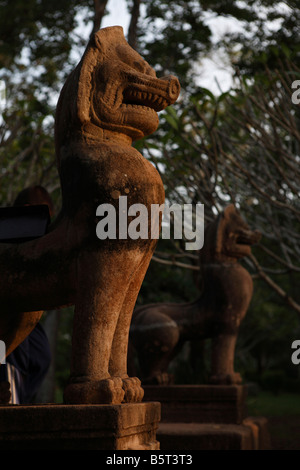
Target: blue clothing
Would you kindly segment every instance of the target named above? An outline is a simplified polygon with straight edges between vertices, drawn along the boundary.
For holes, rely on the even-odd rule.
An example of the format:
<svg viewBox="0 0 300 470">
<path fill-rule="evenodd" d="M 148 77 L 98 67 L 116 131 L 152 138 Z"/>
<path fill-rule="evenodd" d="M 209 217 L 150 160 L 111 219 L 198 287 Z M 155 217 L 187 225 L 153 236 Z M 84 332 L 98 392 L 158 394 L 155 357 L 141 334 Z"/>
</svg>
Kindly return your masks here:
<svg viewBox="0 0 300 470">
<path fill-rule="evenodd" d="M 11 385 L 11 390 L 12 398 L 11 403 L 16 404 L 24 404 L 32 402 L 49 368 L 51 360 L 51 355 L 49 342 L 44 330 L 39 322 L 34 329 L 29 335 L 6 359 L 6 364 L 0 365 L 0 381 L 9 381 Z"/>
</svg>

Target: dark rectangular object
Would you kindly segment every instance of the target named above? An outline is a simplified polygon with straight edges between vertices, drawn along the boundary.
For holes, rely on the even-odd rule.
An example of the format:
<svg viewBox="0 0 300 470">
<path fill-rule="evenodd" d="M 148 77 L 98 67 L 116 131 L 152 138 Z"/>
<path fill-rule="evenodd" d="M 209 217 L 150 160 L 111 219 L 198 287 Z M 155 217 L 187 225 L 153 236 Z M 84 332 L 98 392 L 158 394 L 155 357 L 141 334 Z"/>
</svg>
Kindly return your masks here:
<svg viewBox="0 0 300 470">
<path fill-rule="evenodd" d="M 46 233 L 48 225 L 50 221 L 49 207 L 45 204 L 40 205 L 17 206 L 13 207 L 0 207 L 0 243 L 18 243 L 28 241 L 42 236 Z"/>
</svg>

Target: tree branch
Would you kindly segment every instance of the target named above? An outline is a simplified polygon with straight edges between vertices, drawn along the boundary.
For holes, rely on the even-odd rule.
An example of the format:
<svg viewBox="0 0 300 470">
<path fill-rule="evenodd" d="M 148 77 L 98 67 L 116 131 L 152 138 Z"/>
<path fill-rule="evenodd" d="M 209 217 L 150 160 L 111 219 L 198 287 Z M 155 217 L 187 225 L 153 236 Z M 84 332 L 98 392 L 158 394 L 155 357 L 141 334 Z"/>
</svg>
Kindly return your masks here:
<svg viewBox="0 0 300 470">
<path fill-rule="evenodd" d="M 260 278 L 264 280 L 285 302 L 297 312 L 300 317 L 300 305 L 296 302 L 277 284 L 264 272 L 256 258 L 252 254 L 247 258 L 251 259 L 252 262 L 255 267 Z"/>
</svg>

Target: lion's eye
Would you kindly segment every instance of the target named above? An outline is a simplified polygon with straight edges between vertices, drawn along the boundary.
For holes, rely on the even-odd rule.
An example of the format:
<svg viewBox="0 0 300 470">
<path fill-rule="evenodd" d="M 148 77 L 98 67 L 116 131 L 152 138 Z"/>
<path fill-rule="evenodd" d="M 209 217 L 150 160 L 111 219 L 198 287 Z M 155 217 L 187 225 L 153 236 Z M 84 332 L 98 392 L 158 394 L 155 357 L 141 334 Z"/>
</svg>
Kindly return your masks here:
<svg viewBox="0 0 300 470">
<path fill-rule="evenodd" d="M 146 66 L 147 66 L 146 62 L 144 62 L 134 61 L 133 63 L 133 67 L 138 71 L 144 73 L 145 73 Z"/>
</svg>

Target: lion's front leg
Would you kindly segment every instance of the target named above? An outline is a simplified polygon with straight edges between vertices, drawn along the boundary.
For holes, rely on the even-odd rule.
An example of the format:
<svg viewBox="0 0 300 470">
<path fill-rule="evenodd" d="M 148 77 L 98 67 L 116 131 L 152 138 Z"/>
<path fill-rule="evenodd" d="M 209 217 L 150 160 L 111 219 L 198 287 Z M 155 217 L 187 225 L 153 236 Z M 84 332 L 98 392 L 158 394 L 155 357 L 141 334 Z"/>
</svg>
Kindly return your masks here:
<svg viewBox="0 0 300 470">
<path fill-rule="evenodd" d="M 237 338 L 237 334 L 231 333 L 232 334 L 223 333 L 225 334 L 220 334 L 212 340 L 212 363 L 211 372 L 210 383 L 222 385 L 241 384 L 242 380 L 240 374 L 234 371 L 234 363 L 236 342 Z"/>
<path fill-rule="evenodd" d="M 69 403 L 109 403 L 114 404 L 121 403 L 124 398 L 123 379 L 119 376 L 111 376 L 109 369 L 109 364 L 114 336 L 120 313 L 132 274 L 132 269 L 126 268 L 129 264 L 127 254 L 111 252 L 99 255 L 92 252 L 90 256 L 81 257 L 78 263 L 78 293 L 75 304 L 75 312 L 73 324 L 71 372 L 69 382 L 64 391 L 64 402 Z"/>
<path fill-rule="evenodd" d="M 134 307 L 145 275 L 147 271 L 151 258 L 152 252 L 146 254 L 141 256 L 141 252 L 131 253 L 130 263 L 139 263 L 130 281 L 118 320 L 113 341 L 109 366 L 109 371 L 112 377 L 121 377 L 123 382 L 124 396 L 123 402 L 141 402 L 143 398 L 144 394 L 140 379 L 136 377 L 129 377 L 127 373 L 127 362 L 129 335 L 129 331 Z"/>
</svg>

